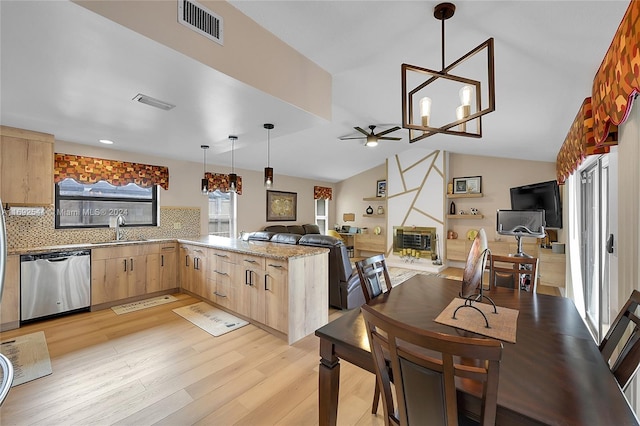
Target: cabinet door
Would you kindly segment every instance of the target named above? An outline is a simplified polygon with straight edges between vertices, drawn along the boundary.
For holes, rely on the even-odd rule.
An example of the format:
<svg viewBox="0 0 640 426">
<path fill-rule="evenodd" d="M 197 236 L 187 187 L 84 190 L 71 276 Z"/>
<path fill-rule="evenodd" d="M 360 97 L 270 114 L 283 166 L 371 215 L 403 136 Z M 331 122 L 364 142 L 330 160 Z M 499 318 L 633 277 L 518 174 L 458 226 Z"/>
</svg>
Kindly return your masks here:
<svg viewBox="0 0 640 426">
<path fill-rule="evenodd" d="M 160 276 L 159 278 L 161 291 L 178 287 L 177 278 L 177 270 L 176 266 L 177 256 L 177 251 L 175 243 L 170 244 L 161 244 L 160 248 L 159 263 Z"/>
<path fill-rule="evenodd" d="M 193 260 L 192 255 L 188 246 L 181 246 L 179 253 L 178 265 L 179 269 L 179 281 L 180 287 L 188 291 L 192 291 L 192 275 L 191 271 L 193 267 Z"/>
<path fill-rule="evenodd" d="M 146 284 L 146 273 L 147 267 L 146 263 L 147 255 L 137 255 L 126 258 L 127 262 L 127 267 L 128 297 L 143 295 L 147 293 Z"/>
<path fill-rule="evenodd" d="M 470 247 L 467 249 L 466 239 L 446 239 L 447 255 L 447 259 L 457 261 L 466 261 Z"/>
<path fill-rule="evenodd" d="M 285 260 L 276 260 L 266 259 L 266 270 L 264 292 L 265 290 L 265 323 L 266 325 L 284 333 L 288 333 L 288 262 Z"/>
<path fill-rule="evenodd" d="M 2 302 L 0 305 L 0 330 L 4 331 L 19 327 L 20 313 L 20 260 L 18 255 L 12 255 L 7 258 L 5 274 L 5 283 L 2 296 Z"/>
<path fill-rule="evenodd" d="M 127 258 L 107 258 L 109 259 L 92 260 L 91 266 L 92 268 L 91 275 L 92 279 L 91 294 L 92 305 L 96 305 L 123 299 L 128 297 L 128 271 Z"/>
<path fill-rule="evenodd" d="M 265 324 L 265 309 L 264 302 L 265 298 L 264 283 L 266 273 L 265 268 L 265 258 L 257 256 L 245 255 L 240 255 L 237 260 L 238 266 L 238 276 L 241 277 L 243 283 L 242 287 L 241 306 L 245 313 L 239 312 L 261 323 Z"/>
<path fill-rule="evenodd" d="M 0 150 L 1 165 L 0 163 L 1 184 L 0 195 L 5 203 L 28 205 L 53 205 L 53 145 L 54 139 L 53 135 L 23 130 L 2 126 L 0 130 L 1 135 Z"/>
</svg>

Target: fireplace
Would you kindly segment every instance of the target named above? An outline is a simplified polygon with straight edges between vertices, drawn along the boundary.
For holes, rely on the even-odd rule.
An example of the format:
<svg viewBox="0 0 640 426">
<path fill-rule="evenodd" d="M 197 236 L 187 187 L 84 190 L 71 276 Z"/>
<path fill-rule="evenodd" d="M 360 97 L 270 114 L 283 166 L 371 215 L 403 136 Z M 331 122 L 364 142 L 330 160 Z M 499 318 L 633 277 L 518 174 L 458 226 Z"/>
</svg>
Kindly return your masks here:
<svg viewBox="0 0 640 426">
<path fill-rule="evenodd" d="M 435 251 L 436 235 L 436 227 L 429 227 L 393 226 L 393 250 L 394 254 L 401 255 L 403 250 L 415 250 L 421 258 L 431 258 Z"/>
</svg>

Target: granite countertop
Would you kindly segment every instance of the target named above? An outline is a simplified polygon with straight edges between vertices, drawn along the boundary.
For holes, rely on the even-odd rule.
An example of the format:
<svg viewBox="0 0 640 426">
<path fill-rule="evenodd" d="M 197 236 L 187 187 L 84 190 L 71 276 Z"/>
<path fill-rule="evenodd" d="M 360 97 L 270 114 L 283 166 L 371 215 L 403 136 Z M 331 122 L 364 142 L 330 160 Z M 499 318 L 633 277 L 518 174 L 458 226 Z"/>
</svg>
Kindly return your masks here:
<svg viewBox="0 0 640 426">
<path fill-rule="evenodd" d="M 282 260 L 316 255 L 330 252 L 328 248 L 285 244 L 260 241 L 248 241 L 208 235 L 194 238 L 181 238 L 177 241 L 181 243 L 197 245 L 210 248 L 216 248 L 239 253 L 257 255 Z"/>
<path fill-rule="evenodd" d="M 328 248 L 294 245 L 257 241 L 246 241 L 224 237 L 206 235 L 206 236 L 182 238 L 169 238 L 147 239 L 97 242 L 22 248 L 8 249 L 8 255 L 35 254 L 53 252 L 105 248 L 126 245 L 173 242 L 196 245 L 209 248 L 216 248 L 239 253 L 257 255 L 282 260 L 310 256 L 329 252 Z"/>
</svg>

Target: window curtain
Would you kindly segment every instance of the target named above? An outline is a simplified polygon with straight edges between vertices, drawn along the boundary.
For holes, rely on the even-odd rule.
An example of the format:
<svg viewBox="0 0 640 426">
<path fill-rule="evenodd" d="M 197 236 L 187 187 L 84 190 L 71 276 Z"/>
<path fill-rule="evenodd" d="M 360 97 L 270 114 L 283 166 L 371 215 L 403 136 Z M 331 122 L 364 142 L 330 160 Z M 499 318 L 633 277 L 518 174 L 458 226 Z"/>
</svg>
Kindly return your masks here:
<svg viewBox="0 0 640 426">
<path fill-rule="evenodd" d="M 567 179 L 580 165 L 588 155 L 609 153 L 610 147 L 617 144 L 617 126 L 611 126 L 610 131 L 605 141 L 599 145 L 595 143 L 593 126 L 594 122 L 592 104 L 592 98 L 586 98 L 583 102 L 574 120 L 562 146 L 557 156 L 556 167 L 557 180 L 559 184 L 564 184 Z"/>
<path fill-rule="evenodd" d="M 54 182 L 58 183 L 66 178 L 72 178 L 78 182 L 91 184 L 103 180 L 115 186 L 123 186 L 133 182 L 141 187 L 150 187 L 156 184 L 168 191 L 169 185 L 169 172 L 168 167 L 143 164 L 66 154 L 56 153 L 54 163 Z"/>
<path fill-rule="evenodd" d="M 595 76 L 592 88 L 592 92 L 594 116 L 594 137 L 596 147 L 605 142 L 612 126 L 621 124 L 625 122 L 630 111 L 635 94 L 640 93 L 640 1 L 631 1 L 629 6 L 615 34 L 611 44 Z"/>
<path fill-rule="evenodd" d="M 205 172 L 205 178 L 208 179 L 208 187 L 209 191 L 219 190 L 222 192 L 229 192 L 229 175 L 227 174 Z M 237 189 L 236 193 L 239 195 L 242 195 L 242 180 L 241 176 L 237 176 Z"/>
<path fill-rule="evenodd" d="M 314 186 L 314 200 L 323 199 L 328 200 L 332 200 L 332 188 L 328 187 Z"/>
</svg>

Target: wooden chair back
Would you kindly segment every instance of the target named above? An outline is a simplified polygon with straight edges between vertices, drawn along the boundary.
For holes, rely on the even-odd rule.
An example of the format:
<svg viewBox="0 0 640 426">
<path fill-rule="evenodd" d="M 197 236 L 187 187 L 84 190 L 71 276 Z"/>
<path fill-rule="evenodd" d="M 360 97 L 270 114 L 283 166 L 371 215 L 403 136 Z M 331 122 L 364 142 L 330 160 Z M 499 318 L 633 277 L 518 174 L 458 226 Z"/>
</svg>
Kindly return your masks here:
<svg viewBox="0 0 640 426">
<path fill-rule="evenodd" d="M 391 287 L 391 283 L 385 257 L 381 254 L 358 261 L 355 263 L 366 302 L 389 290 Z"/>
<path fill-rule="evenodd" d="M 480 425 L 494 425 L 496 417 L 499 371 L 502 352 L 502 343 L 496 339 L 463 337 L 438 333 L 411 326 L 386 316 L 368 305 L 362 305 L 361 309 L 363 314 L 373 357 L 377 383 L 381 390 L 385 420 L 385 424 L 406 425 L 458 425 L 458 415 L 456 383 L 457 377 L 473 387 L 477 381 L 482 401 Z M 386 367 L 386 356 L 390 360 L 393 379 L 391 383 L 389 371 Z"/>
<path fill-rule="evenodd" d="M 528 291 L 535 293 L 537 286 L 537 278 L 538 258 L 519 257 L 489 254 L 489 282 L 491 287 L 497 286 L 521 290 L 521 285 L 520 280 L 522 275 L 524 278 L 529 280 Z"/>
<path fill-rule="evenodd" d="M 632 294 L 618 315 L 600 344 L 599 348 L 605 362 L 609 363 L 611 370 L 623 391 L 624 391 L 633 378 L 640 364 L 640 319 L 635 313 L 640 302 L 640 292 L 637 290 L 633 290 Z M 618 346 L 629 327 L 632 330 L 613 363 L 611 361 L 614 351 Z"/>
</svg>

